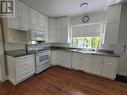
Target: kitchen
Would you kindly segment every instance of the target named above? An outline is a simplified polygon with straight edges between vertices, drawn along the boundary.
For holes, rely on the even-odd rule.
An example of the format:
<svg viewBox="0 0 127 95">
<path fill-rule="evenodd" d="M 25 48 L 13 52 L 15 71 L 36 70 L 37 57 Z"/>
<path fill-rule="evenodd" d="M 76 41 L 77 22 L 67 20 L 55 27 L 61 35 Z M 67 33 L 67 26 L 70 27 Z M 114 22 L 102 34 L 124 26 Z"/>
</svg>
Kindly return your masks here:
<svg viewBox="0 0 127 95">
<path fill-rule="evenodd" d="M 12 0 L 14 5 L 14 10 L 13 16 L 7 16 L 5 13 L 0 20 L 0 80 L 4 83 L 0 83 L 0 90 L 2 95 L 6 95 L 8 89 L 11 95 L 19 95 L 19 93 L 23 95 L 29 95 L 27 94 L 36 95 L 43 95 L 41 94 L 50 95 L 64 94 L 71 95 L 86 95 L 84 94 L 93 95 L 116 95 L 114 94 L 122 95 L 126 95 L 127 91 L 125 88 L 127 87 L 126 82 L 127 84 L 127 54 L 127 39 L 126 35 L 127 13 L 127 5 L 125 0 L 104 0 L 106 1 L 98 0 L 94 1 L 82 0 L 76 0 L 72 2 L 68 1 L 62 1 L 54 0 L 54 3 L 50 0 L 37 0 L 39 1 L 31 0 Z M 31 84 L 31 87 L 26 86 Z M 23 91 L 23 89 L 27 89 Z M 1 7 L 2 9 L 2 2 Z"/>
</svg>

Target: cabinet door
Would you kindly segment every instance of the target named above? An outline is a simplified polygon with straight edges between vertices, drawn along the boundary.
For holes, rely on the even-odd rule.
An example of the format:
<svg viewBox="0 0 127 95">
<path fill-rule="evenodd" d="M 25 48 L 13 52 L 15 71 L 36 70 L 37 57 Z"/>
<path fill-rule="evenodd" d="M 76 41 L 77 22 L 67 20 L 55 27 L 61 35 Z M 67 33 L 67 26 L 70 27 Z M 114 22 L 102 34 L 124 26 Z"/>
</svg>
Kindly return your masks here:
<svg viewBox="0 0 127 95">
<path fill-rule="evenodd" d="M 45 16 L 40 13 L 38 13 L 38 22 L 41 27 L 44 27 L 45 25 L 44 19 L 46 19 L 43 17 Z"/>
<path fill-rule="evenodd" d="M 84 71 L 88 72 L 92 72 L 92 56 L 88 54 L 84 54 L 83 57 L 83 61 L 82 62 L 83 66 L 82 67 Z"/>
<path fill-rule="evenodd" d="M 30 11 L 30 24 L 38 25 L 38 12 L 35 10 L 31 8 L 29 9 Z"/>
<path fill-rule="evenodd" d="M 121 5 L 119 4 L 120 5 L 115 5 L 108 8 L 107 17 L 107 21 L 108 23 L 115 22 L 120 22 L 121 10 Z"/>
<path fill-rule="evenodd" d="M 51 52 L 51 64 L 54 65 L 58 65 L 57 62 L 57 52 L 53 50 Z"/>
<path fill-rule="evenodd" d="M 49 37 L 48 41 L 51 42 L 56 42 L 56 19 L 50 18 L 48 20 L 48 26 L 49 24 L 48 29 L 48 37 Z"/>
<path fill-rule="evenodd" d="M 31 28 L 28 27 L 30 27 L 28 23 L 29 22 L 23 21 L 25 20 L 21 20 L 21 30 L 27 31 Z"/>
<path fill-rule="evenodd" d="M 103 61 L 103 57 L 102 56 L 94 55 L 92 57 L 92 73 L 98 74 L 101 75 L 102 73 Z"/>
<path fill-rule="evenodd" d="M 15 0 L 15 15 L 16 17 L 20 17 L 20 7 L 19 0 Z"/>
<path fill-rule="evenodd" d="M 61 36 L 62 34 L 61 38 L 61 42 L 66 43 L 68 42 L 68 28 L 66 27 L 61 27 Z"/>
<path fill-rule="evenodd" d="M 51 53 L 51 64 L 54 65 L 59 65 L 61 61 L 61 55 L 60 57 L 61 53 L 59 50 L 52 50 Z"/>
<path fill-rule="evenodd" d="M 79 53 L 73 53 L 72 58 L 72 68 L 77 69 L 75 70 L 79 70 L 81 66 L 78 64 L 81 64 L 80 61 Z"/>
<path fill-rule="evenodd" d="M 13 18 L 9 18 L 8 23 L 9 24 L 9 28 L 20 29 L 21 24 L 20 23 L 20 18 L 19 17 L 15 17 Z"/>
<path fill-rule="evenodd" d="M 62 18 L 58 18 L 57 21 L 57 30 L 56 41 L 58 42 L 67 43 L 68 39 L 68 35 L 69 23 L 69 18 L 68 17 L 64 17 Z"/>
<path fill-rule="evenodd" d="M 48 39 L 48 17 L 43 15 L 44 16 L 43 19 L 44 17 L 44 21 L 45 33 L 45 40 L 47 43 Z"/>
<path fill-rule="evenodd" d="M 71 68 L 71 63 L 72 57 L 72 53 L 67 51 L 61 51 L 61 61 L 60 65 L 67 68 Z"/>
<path fill-rule="evenodd" d="M 23 20 L 28 22 L 29 18 L 28 13 L 28 6 L 24 4 L 21 2 L 20 1 L 21 9 L 21 17 Z"/>
<path fill-rule="evenodd" d="M 107 23 L 105 37 L 105 43 L 108 44 L 117 44 L 118 40 L 119 27 L 119 23 L 115 22 L 111 23 Z"/>
<path fill-rule="evenodd" d="M 118 59 L 113 57 L 104 57 L 103 71 L 102 74 L 103 72 L 103 76 L 113 79 L 115 79 L 117 71 L 118 61 Z"/>
</svg>

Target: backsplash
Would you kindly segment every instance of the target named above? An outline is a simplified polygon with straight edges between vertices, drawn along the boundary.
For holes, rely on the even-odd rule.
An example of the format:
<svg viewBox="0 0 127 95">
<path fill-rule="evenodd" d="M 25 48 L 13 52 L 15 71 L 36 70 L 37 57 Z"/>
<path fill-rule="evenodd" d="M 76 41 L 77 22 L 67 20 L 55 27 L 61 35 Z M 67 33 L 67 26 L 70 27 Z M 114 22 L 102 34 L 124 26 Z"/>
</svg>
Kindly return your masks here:
<svg viewBox="0 0 127 95">
<path fill-rule="evenodd" d="M 5 50 L 12 50 L 25 49 L 25 44 L 19 43 L 5 43 Z"/>
</svg>

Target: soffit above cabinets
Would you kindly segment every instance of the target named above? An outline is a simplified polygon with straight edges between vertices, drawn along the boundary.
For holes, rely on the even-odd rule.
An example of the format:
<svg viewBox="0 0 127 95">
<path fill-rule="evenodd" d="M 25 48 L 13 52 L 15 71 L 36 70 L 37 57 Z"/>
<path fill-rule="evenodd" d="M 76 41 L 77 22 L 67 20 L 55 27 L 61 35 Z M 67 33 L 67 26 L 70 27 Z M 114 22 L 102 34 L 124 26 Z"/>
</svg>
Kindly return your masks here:
<svg viewBox="0 0 127 95">
<path fill-rule="evenodd" d="M 25 3 L 31 7 L 35 9 L 48 16 L 49 17 L 59 17 L 68 15 L 71 16 L 84 14 L 103 11 L 105 10 L 105 7 L 107 3 L 110 0 L 20 0 Z M 83 3 L 88 3 L 88 6 L 82 7 L 79 6 Z"/>
</svg>

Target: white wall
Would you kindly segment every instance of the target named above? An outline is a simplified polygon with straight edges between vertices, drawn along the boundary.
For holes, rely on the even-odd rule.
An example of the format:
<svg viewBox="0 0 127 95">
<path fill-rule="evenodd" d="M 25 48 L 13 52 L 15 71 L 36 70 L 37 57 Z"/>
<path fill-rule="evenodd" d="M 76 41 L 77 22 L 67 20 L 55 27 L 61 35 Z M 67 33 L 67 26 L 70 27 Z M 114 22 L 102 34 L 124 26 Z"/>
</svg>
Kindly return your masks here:
<svg viewBox="0 0 127 95">
<path fill-rule="evenodd" d="M 94 14 L 82 15 L 81 16 L 73 16 L 73 17 L 70 17 L 70 28 L 71 28 L 71 26 L 73 26 L 73 25 L 85 24 L 82 22 L 82 19 L 84 16 L 89 16 L 89 22 L 88 23 L 102 23 L 102 32 L 104 34 L 105 33 L 105 29 L 106 27 L 105 26 L 106 26 L 106 11 L 104 12 L 97 13 L 95 14 L 95 13 Z M 71 30 L 71 29 L 70 29 Z M 102 40 L 103 40 L 103 39 Z"/>
<path fill-rule="evenodd" d="M 4 81 L 6 76 L 5 71 L 4 57 L 3 45 L 2 34 L 2 27 L 1 29 L 2 25 L 1 27 L 2 23 L 0 18 L 0 81 Z"/>
<path fill-rule="evenodd" d="M 89 20 L 90 19 L 88 23 L 94 23 L 98 22 L 96 23 L 100 22 L 104 23 L 106 19 L 106 12 L 101 12 L 103 13 L 95 13 L 97 14 L 93 13 L 95 14 L 86 15 L 76 16 L 70 17 L 70 24 L 73 25 L 83 24 L 82 19 L 84 16 L 89 16 Z"/>
</svg>

